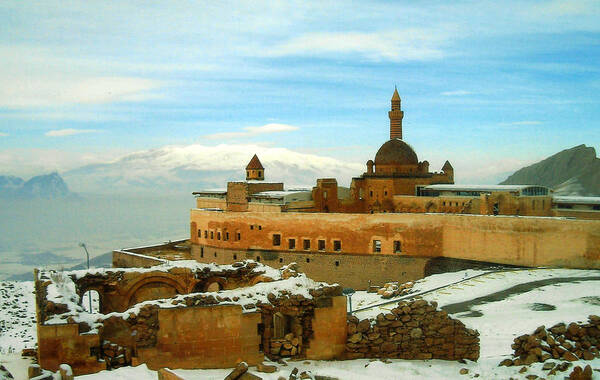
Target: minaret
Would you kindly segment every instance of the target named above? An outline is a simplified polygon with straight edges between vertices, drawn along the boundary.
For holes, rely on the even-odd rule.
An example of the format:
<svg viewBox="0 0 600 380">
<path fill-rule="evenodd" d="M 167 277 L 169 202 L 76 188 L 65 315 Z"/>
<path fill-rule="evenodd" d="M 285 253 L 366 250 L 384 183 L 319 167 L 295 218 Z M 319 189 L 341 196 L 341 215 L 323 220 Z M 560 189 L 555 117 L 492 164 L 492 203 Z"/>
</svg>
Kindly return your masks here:
<svg viewBox="0 0 600 380">
<path fill-rule="evenodd" d="M 261 181 L 264 180 L 264 168 L 261 163 L 257 155 L 255 154 L 250 161 L 246 167 L 246 180 L 257 180 Z"/>
<path fill-rule="evenodd" d="M 390 139 L 399 138 L 397 139 L 402 139 L 402 126 L 403 112 L 401 109 L 401 100 L 396 87 L 391 100 L 391 109 L 388 113 L 390 121 Z"/>
</svg>

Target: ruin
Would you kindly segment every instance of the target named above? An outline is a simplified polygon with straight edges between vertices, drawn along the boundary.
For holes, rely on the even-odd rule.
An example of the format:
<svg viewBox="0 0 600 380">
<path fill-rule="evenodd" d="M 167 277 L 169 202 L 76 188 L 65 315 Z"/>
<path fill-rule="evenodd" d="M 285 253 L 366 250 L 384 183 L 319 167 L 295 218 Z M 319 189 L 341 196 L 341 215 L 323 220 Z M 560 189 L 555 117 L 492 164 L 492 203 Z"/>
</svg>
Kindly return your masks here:
<svg viewBox="0 0 600 380">
<path fill-rule="evenodd" d="M 146 268 L 118 268 L 68 272 L 36 271 L 36 296 L 39 364 L 45 369 L 56 371 L 62 362 L 69 364 L 77 375 L 128 365 L 147 364 L 150 369 L 171 368 L 230 368 L 241 360 L 253 365 L 261 363 L 266 355 L 272 358 L 286 357 L 290 358 L 329 359 L 342 357 L 346 340 L 346 300 L 339 286 L 315 282 L 288 266 L 278 270 L 250 261 L 223 266 L 202 264 L 188 261 L 177 261 Z M 82 295 L 91 289 L 99 293 L 99 308 L 90 312 L 82 304 Z"/>
</svg>

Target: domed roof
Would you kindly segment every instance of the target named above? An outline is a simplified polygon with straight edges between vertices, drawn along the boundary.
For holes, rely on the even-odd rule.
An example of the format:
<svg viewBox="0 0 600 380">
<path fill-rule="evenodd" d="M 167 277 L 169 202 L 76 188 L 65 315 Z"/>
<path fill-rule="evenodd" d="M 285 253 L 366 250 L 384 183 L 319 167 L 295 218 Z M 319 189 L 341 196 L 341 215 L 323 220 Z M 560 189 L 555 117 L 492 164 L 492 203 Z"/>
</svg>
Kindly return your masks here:
<svg viewBox="0 0 600 380">
<path fill-rule="evenodd" d="M 418 159 L 416 154 L 412 148 L 406 143 L 400 139 L 394 138 L 383 144 L 378 151 L 375 157 L 375 165 L 409 165 L 418 164 Z"/>
</svg>

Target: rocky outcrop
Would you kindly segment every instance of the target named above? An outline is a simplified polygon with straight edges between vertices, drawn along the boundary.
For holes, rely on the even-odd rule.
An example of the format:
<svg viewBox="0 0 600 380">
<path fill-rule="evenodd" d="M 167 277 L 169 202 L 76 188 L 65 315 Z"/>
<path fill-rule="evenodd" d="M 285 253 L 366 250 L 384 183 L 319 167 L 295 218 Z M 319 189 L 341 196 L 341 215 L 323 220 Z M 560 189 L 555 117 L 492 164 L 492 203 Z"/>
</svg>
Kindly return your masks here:
<svg viewBox="0 0 600 380">
<path fill-rule="evenodd" d="M 457 360 L 462 359 L 477 360 L 479 356 L 479 340 L 477 331 L 466 328 L 462 322 L 450 318 L 445 311 L 437 310 L 437 303 L 423 300 L 415 300 L 406 302 L 400 302 L 390 313 L 378 315 L 375 320 L 367 319 L 360 321 L 355 316 L 348 317 L 348 338 L 346 346 L 346 358 L 350 359 L 359 358 L 390 358 L 413 359 L 436 359 Z"/>
<path fill-rule="evenodd" d="M 575 195 L 600 196 L 600 159 L 596 157 L 596 150 L 592 147 L 588 147 L 583 144 L 572 148 L 564 150 L 549 157 L 535 164 L 520 169 L 506 179 L 501 184 L 521 184 L 542 185 L 555 189 L 555 195 Z"/>
<path fill-rule="evenodd" d="M 547 329 L 543 326 L 538 327 L 533 334 L 527 334 L 516 337 L 512 346 L 514 353 L 514 359 L 506 359 L 499 364 L 507 366 L 518 365 L 527 365 L 537 362 L 544 362 L 550 359 L 561 359 L 571 362 L 579 360 L 591 360 L 600 356 L 600 317 L 591 314 L 588 323 L 583 324 L 571 323 L 567 325 L 562 322 Z"/>
</svg>

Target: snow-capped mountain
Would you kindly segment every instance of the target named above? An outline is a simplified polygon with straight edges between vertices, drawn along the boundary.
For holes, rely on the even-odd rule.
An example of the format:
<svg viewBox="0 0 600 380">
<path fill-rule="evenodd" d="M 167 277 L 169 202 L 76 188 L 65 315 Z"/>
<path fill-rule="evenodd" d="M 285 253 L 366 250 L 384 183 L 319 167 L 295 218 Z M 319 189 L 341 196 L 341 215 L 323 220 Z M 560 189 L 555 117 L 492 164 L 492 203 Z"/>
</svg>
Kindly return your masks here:
<svg viewBox="0 0 600 380">
<path fill-rule="evenodd" d="M 36 176 L 26 181 L 18 177 L 10 176 L 0 176 L 0 197 L 17 198 L 43 198 L 47 199 L 56 198 L 64 198 L 72 195 L 63 179 L 57 172 L 49 174 Z"/>
<path fill-rule="evenodd" d="M 284 182 L 288 188 L 299 186 L 307 187 L 314 186 L 317 178 L 334 177 L 342 184 L 348 185 L 351 178 L 361 174 L 366 169 L 360 164 L 343 162 L 332 158 L 310 154 L 299 153 L 283 148 L 272 148 L 255 145 L 227 145 L 207 146 L 198 144 L 179 146 L 169 146 L 132 153 L 110 162 L 88 165 L 63 173 L 70 186 L 80 192 L 112 193 L 134 191 L 138 192 L 173 191 L 190 192 L 205 189 L 213 189 L 226 188 L 226 181 L 245 180 L 245 167 L 251 158 L 256 153 L 265 167 L 266 181 Z"/>
</svg>

